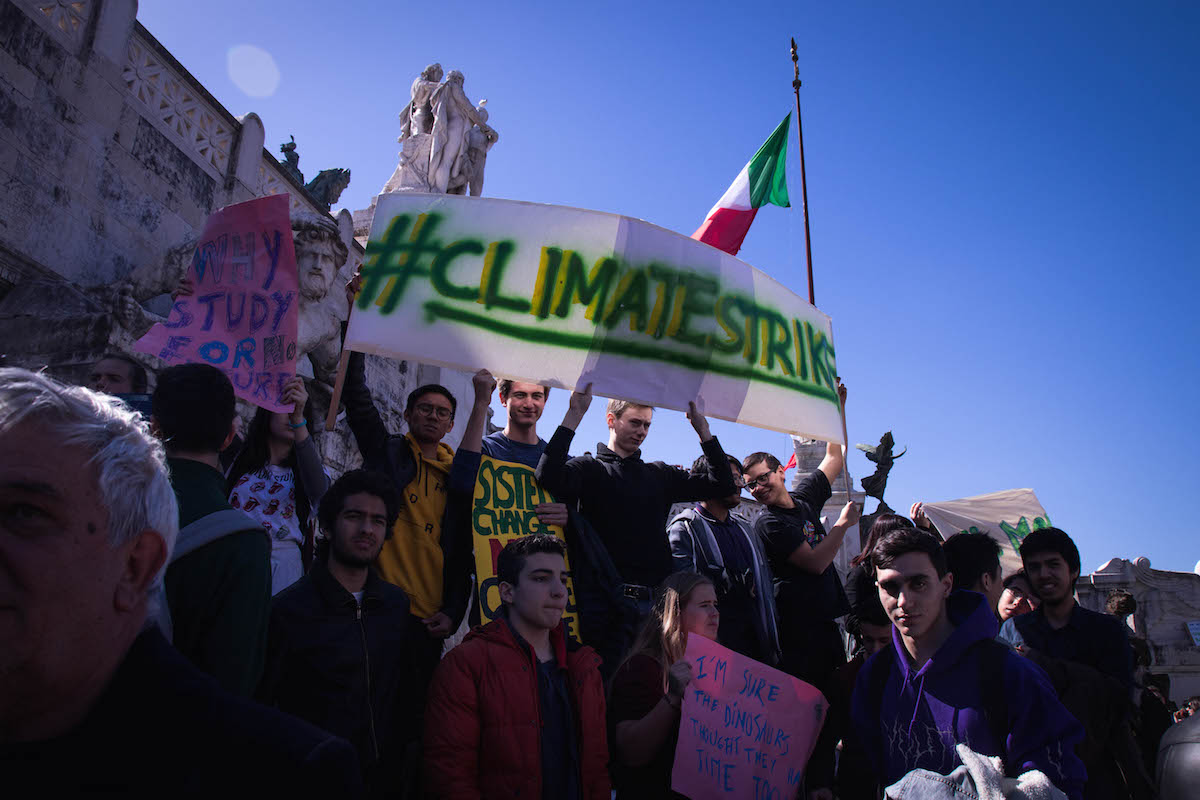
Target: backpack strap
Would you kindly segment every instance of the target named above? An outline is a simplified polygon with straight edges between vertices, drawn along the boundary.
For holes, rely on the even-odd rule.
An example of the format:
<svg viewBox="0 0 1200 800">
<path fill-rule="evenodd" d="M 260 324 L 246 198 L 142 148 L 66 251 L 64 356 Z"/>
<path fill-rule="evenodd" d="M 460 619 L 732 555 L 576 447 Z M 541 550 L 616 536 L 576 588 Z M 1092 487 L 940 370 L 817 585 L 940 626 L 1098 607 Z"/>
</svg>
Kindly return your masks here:
<svg viewBox="0 0 1200 800">
<path fill-rule="evenodd" d="M 1017 777 L 1016 767 L 1009 764 L 1007 745 L 1008 734 L 1011 729 L 1007 699 L 1004 689 L 1004 677 L 1006 660 L 1013 655 L 1011 650 L 1005 645 L 991 638 L 978 640 L 972 647 L 978 658 L 980 695 L 982 702 L 985 719 L 993 738 L 998 744 L 1005 769 L 1006 777 Z"/>
<path fill-rule="evenodd" d="M 883 697 L 887 682 L 896 658 L 894 645 L 889 645 L 879 652 L 873 659 L 872 669 L 868 686 L 867 707 L 872 719 L 881 719 Z"/>
</svg>

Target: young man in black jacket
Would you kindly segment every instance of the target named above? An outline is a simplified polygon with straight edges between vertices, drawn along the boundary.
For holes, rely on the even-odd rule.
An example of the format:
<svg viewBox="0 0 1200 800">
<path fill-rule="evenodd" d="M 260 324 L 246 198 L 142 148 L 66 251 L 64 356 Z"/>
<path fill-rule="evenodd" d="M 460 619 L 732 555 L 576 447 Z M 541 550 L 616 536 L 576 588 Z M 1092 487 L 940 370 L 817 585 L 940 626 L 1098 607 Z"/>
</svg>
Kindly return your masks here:
<svg viewBox="0 0 1200 800">
<path fill-rule="evenodd" d="M 413 790 L 416 736 L 420 728 L 420 684 L 416 678 L 419 665 L 411 656 L 420 636 L 420 621 L 411 615 L 405 591 L 382 580 L 371 568 L 397 516 L 398 498 L 389 478 L 379 473 L 356 469 L 341 476 L 324 495 L 317 515 L 329 541 L 328 556 L 315 562 L 310 572 L 274 599 L 269 630 L 267 665 L 258 698 L 350 741 L 357 750 L 369 796 L 403 796 Z"/>
<path fill-rule="evenodd" d="M 670 509 L 673 503 L 727 497 L 737 491 L 727 457 L 693 402 L 689 404 L 688 418 L 699 437 L 709 468 L 702 474 L 691 474 L 686 470 L 659 462 L 645 463 L 640 451 L 651 424 L 654 408 L 620 400 L 609 400 L 607 414 L 609 445 L 597 444 L 597 455 L 569 458 L 568 451 L 576 429 L 590 405 L 592 397 L 590 383 L 583 392 L 572 393 L 566 415 L 546 447 L 536 470 L 537 481 L 558 499 L 577 508 L 604 544 L 620 584 L 612 589 L 636 606 L 638 618 L 648 615 L 654 589 L 674 570 L 666 528 Z M 623 626 L 620 635 L 604 636 L 612 621 L 589 619 L 588 608 L 580 607 L 584 641 L 597 649 L 604 660 L 603 672 L 609 676 L 631 641 L 634 624 Z"/>
</svg>

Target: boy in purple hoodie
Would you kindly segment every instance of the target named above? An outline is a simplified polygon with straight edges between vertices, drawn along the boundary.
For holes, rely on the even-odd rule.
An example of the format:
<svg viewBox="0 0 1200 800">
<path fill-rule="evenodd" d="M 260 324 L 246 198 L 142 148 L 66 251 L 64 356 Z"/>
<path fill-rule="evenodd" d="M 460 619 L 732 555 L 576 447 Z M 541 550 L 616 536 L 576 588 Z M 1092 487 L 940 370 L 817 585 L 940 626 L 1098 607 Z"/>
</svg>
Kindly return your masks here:
<svg viewBox="0 0 1200 800">
<path fill-rule="evenodd" d="M 965 591 L 951 594 L 953 582 L 940 541 L 920 530 L 902 528 L 882 536 L 871 552 L 881 602 L 893 624 L 892 645 L 868 660 L 858 675 L 852 701 L 852 718 L 855 731 L 882 785 L 890 785 L 918 767 L 946 775 L 960 764 L 954 745 L 964 743 L 977 753 L 1001 757 L 1009 777 L 1038 769 L 1073 800 L 1080 800 L 1087 775 L 1074 749 L 1084 734 L 1079 723 L 1062 707 L 1043 671 L 994 640 L 998 630 L 995 613 L 981 594 Z"/>
</svg>

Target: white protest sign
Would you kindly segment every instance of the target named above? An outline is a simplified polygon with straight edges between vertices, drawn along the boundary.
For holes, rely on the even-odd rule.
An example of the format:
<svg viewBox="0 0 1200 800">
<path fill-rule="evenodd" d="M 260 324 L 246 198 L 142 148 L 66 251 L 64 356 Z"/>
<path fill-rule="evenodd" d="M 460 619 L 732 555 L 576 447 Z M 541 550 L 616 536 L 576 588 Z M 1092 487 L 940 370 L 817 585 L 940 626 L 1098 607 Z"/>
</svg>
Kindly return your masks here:
<svg viewBox="0 0 1200 800">
<path fill-rule="evenodd" d="M 594 382 L 594 393 L 682 411 L 694 399 L 707 416 L 841 443 L 843 436 L 836 390 L 836 365 L 829 318 L 764 273 L 723 252 L 679 234 L 628 217 L 564 207 L 486 198 L 410 193 L 380 194 L 362 269 L 363 286 L 352 312 L 345 343 L 349 349 L 473 371 L 484 366 L 500 376 L 570 389 Z"/>
<path fill-rule="evenodd" d="M 1033 530 L 1051 527 L 1050 518 L 1031 489 L 1015 489 L 956 500 L 923 504 L 924 512 L 946 539 L 957 533 L 967 531 L 987 533 L 1001 545 L 1001 567 L 1005 576 L 1015 572 L 1023 566 L 1018 549 L 1022 540 Z"/>
</svg>

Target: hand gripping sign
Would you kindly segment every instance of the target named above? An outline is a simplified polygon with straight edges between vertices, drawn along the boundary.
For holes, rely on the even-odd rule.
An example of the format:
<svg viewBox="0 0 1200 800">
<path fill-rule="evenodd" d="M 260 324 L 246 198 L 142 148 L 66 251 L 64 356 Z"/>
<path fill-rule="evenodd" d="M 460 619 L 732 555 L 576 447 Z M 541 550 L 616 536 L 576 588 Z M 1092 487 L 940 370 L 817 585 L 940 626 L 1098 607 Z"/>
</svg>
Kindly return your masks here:
<svg viewBox="0 0 1200 800">
<path fill-rule="evenodd" d="M 380 194 L 362 269 L 363 281 L 345 337 L 348 349 L 473 371 L 481 365 L 513 379 L 571 389 L 593 382 L 595 394 L 683 411 L 691 399 L 709 416 L 828 441 L 843 441 L 830 319 L 763 272 L 715 248 L 642 221 L 607 213 L 497 199 L 411 193 Z"/>
<path fill-rule="evenodd" d="M 296 374 L 298 309 L 297 275 L 287 194 L 260 198 L 223 208 L 209 216 L 187 274 L 195 284 L 194 295 L 176 298 L 168 321 L 156 324 L 133 346 L 136 351 L 154 355 L 170 364 L 205 363 L 221 369 L 230 378 L 237 396 L 271 411 L 292 411 L 292 404 L 279 403 L 285 382 Z"/>
<path fill-rule="evenodd" d="M 496 619 L 501 605 L 497 564 L 500 552 L 511 541 L 532 534 L 551 534 L 565 541 L 562 527 L 543 524 L 536 516 L 537 504 L 555 502 L 554 498 L 536 482 L 534 470 L 523 464 L 505 461 L 482 455 L 472 501 L 472 524 L 478 594 L 482 621 L 486 623 Z M 567 586 L 568 595 L 564 618 L 568 635 L 581 642 L 573 582 L 569 576 Z M 568 557 L 567 568 L 570 576 L 570 562 Z"/>
<path fill-rule="evenodd" d="M 689 635 L 685 658 L 693 664 L 693 675 L 682 702 L 680 728 L 672 775 L 672 789 L 694 800 L 717 798 L 736 800 L 789 800 L 796 796 L 827 711 L 827 701 L 815 687 L 728 649 L 697 634 Z"/>
</svg>

